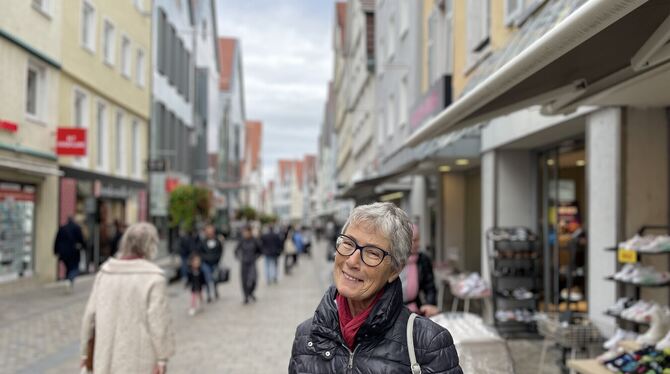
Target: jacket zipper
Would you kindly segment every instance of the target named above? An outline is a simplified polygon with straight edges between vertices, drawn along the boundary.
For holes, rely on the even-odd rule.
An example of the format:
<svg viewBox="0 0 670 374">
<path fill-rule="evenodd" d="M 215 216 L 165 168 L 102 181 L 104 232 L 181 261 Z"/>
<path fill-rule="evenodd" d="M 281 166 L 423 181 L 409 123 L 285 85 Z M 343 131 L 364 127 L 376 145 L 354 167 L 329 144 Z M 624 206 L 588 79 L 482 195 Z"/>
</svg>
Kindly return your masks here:
<svg viewBox="0 0 670 374">
<path fill-rule="evenodd" d="M 360 345 L 358 345 L 355 347 L 353 352 L 344 344 L 342 344 L 349 354 L 349 359 L 347 368 L 349 372 L 353 367 L 353 361 L 355 353 Z"/>
</svg>

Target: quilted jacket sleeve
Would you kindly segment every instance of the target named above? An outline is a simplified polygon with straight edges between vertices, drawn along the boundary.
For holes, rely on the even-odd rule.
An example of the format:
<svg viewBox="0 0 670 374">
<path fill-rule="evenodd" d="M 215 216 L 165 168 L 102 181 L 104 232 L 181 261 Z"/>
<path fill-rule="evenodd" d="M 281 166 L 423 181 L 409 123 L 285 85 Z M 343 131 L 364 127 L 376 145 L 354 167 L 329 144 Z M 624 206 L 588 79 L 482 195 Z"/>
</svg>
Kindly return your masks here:
<svg viewBox="0 0 670 374">
<path fill-rule="evenodd" d="M 459 358 L 451 335 L 448 330 L 444 329 L 432 338 L 426 350 L 423 359 L 419 361 L 423 373 L 456 374 L 463 374 L 462 370 L 459 365 Z"/>
</svg>

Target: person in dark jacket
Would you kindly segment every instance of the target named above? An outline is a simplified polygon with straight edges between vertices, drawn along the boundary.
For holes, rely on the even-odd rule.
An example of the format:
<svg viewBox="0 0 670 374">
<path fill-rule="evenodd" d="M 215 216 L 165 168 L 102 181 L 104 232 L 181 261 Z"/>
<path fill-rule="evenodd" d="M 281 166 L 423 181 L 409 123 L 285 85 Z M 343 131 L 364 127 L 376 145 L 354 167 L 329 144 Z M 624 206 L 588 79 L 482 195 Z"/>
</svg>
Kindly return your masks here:
<svg viewBox="0 0 670 374">
<path fill-rule="evenodd" d="M 240 262 L 242 287 L 244 298 L 244 304 L 246 304 L 250 301 L 256 301 L 254 294 L 257 280 L 256 261 L 262 253 L 261 244 L 257 239 L 252 236 L 251 228 L 247 226 L 243 229 L 242 238 L 238 244 L 235 251 L 235 256 Z"/>
<path fill-rule="evenodd" d="M 217 300 L 219 296 L 218 290 L 214 281 L 214 273 L 218 267 L 223 254 L 223 246 L 216 234 L 216 231 L 213 225 L 210 224 L 206 226 L 204 231 L 205 235 L 199 246 L 199 250 L 202 261 L 201 268 L 206 281 L 207 295 L 207 303 L 212 301 L 212 292 Z"/>
<path fill-rule="evenodd" d="M 267 226 L 264 233 L 262 234 L 261 239 L 262 251 L 265 258 L 266 279 L 269 286 L 272 283 L 277 283 L 277 270 L 278 258 L 282 251 L 283 242 L 281 238 L 275 231 L 272 226 Z"/>
<path fill-rule="evenodd" d="M 293 344 L 288 373 L 410 373 L 410 360 L 407 339 L 407 324 L 411 313 L 403 306 L 402 287 L 399 275 L 407 259 L 411 246 L 412 226 L 407 214 L 391 203 L 376 203 L 355 207 L 337 240 L 336 248 L 337 252 L 333 271 L 334 285 L 329 288 L 312 317 L 298 326 Z M 413 343 L 417 361 L 423 373 L 462 374 L 456 349 L 449 331 L 423 316 L 417 316 L 413 323 Z"/>
<path fill-rule="evenodd" d="M 66 279 L 69 281 L 67 290 L 72 291 L 75 279 L 79 272 L 80 250 L 84 248 L 85 244 L 81 228 L 72 217 L 69 217 L 67 223 L 59 228 L 54 244 L 54 253 L 64 265 L 66 270 Z"/>
<path fill-rule="evenodd" d="M 184 233 L 182 235 L 179 239 L 179 253 L 181 261 L 180 273 L 181 277 L 185 279 L 187 276 L 189 264 L 189 259 L 192 254 L 198 251 L 200 242 L 196 230 L 192 230 Z"/>
<path fill-rule="evenodd" d="M 420 251 L 420 235 L 418 225 L 413 225 L 412 247 L 406 264 L 400 275 L 403 287 L 403 301 L 410 311 L 428 317 L 434 316 L 440 312 L 437 306 L 437 291 L 435 283 L 432 262 L 429 256 L 425 253 Z"/>
</svg>

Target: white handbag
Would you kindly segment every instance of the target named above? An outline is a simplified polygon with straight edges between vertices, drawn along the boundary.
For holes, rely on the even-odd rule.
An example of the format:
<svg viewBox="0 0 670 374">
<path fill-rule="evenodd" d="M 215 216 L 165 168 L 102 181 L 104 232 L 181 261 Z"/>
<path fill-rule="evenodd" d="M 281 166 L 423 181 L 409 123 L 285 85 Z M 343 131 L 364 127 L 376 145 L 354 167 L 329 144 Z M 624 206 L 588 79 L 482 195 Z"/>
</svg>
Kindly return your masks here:
<svg viewBox="0 0 670 374">
<path fill-rule="evenodd" d="M 417 316 L 417 313 L 411 313 L 407 323 L 407 345 L 409 353 L 410 362 L 410 366 L 412 374 L 421 374 L 421 370 L 420 366 L 417 361 L 414 348 L 413 335 L 413 327 L 414 321 Z"/>
</svg>

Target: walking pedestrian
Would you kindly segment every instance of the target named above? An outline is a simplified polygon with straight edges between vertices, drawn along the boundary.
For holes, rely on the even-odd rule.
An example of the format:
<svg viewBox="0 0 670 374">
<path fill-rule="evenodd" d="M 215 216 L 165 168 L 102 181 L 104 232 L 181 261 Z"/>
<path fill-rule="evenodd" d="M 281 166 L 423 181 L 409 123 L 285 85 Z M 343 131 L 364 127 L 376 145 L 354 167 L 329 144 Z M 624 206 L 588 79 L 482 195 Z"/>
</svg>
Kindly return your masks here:
<svg viewBox="0 0 670 374">
<path fill-rule="evenodd" d="M 202 260 L 201 268 L 206 281 L 207 295 L 207 303 L 211 302 L 213 293 L 215 298 L 218 299 L 219 295 L 214 278 L 214 274 L 218 267 L 223 254 L 223 245 L 216 234 L 215 227 L 209 223 L 204 230 L 204 237 L 199 246 L 199 250 Z"/>
<path fill-rule="evenodd" d="M 118 373 L 142 373 L 165 374 L 168 359 L 174 354 L 175 346 L 174 333 L 170 313 L 168 308 L 167 279 L 162 269 L 150 261 L 156 254 L 159 240 L 156 228 L 151 224 L 143 222 L 131 225 L 123 236 L 117 258 L 111 258 L 106 261 L 97 275 L 83 315 L 81 334 L 82 367 L 84 367 L 89 354 L 88 346 L 93 345 L 93 372 L 97 374 Z"/>
<path fill-rule="evenodd" d="M 402 287 L 399 276 L 410 251 L 412 231 L 411 222 L 406 213 L 391 203 L 376 203 L 355 207 L 344 226 L 343 234 L 339 235 L 336 247 L 337 253 L 333 269 L 334 285 L 327 290 L 313 317 L 298 326 L 293 344 L 288 373 L 331 373 L 346 370 L 353 373 L 406 373 L 417 369 L 425 373 L 462 374 L 456 349 L 450 334 L 446 329 L 424 317 L 411 314 L 402 301 Z M 420 368 L 413 365 L 413 357 Z"/>
<path fill-rule="evenodd" d="M 243 235 L 235 250 L 235 256 L 240 262 L 242 289 L 244 297 L 244 304 L 246 304 L 250 301 L 257 301 L 254 293 L 257 280 L 256 259 L 262 254 L 260 242 L 255 238 L 252 235 L 251 227 L 245 226 L 243 230 Z"/>
<path fill-rule="evenodd" d="M 265 257 L 265 264 L 267 284 L 277 283 L 277 274 L 278 270 L 277 267 L 278 258 L 282 250 L 282 242 L 280 237 L 274 230 L 272 226 L 269 225 L 265 227 L 265 231 L 261 238 L 262 251 Z"/>
<path fill-rule="evenodd" d="M 403 286 L 403 301 L 410 311 L 428 317 L 434 316 L 440 312 L 437 306 L 437 289 L 435 283 L 431 259 L 427 254 L 420 250 L 420 235 L 418 226 L 415 223 L 412 227 L 412 244 L 409 256 L 405 266 L 400 274 L 400 278 Z"/>
<path fill-rule="evenodd" d="M 293 267 L 297 261 L 297 249 L 294 242 L 293 237 L 294 231 L 291 225 L 289 225 L 286 231 L 283 242 L 284 264 L 284 270 L 285 274 L 290 275 Z"/>
<path fill-rule="evenodd" d="M 203 286 L 206 286 L 206 278 L 202 269 L 202 263 L 200 255 L 195 253 L 189 258 L 189 267 L 187 275 L 186 287 L 190 286 L 191 290 L 191 302 L 189 311 L 189 315 L 192 316 L 202 308 L 203 301 L 202 290 Z"/>
<path fill-rule="evenodd" d="M 189 260 L 192 254 L 197 251 L 200 241 L 196 230 L 193 229 L 189 231 L 183 231 L 181 236 L 179 239 L 179 253 L 181 262 L 180 271 L 180 276 L 182 279 L 186 279 L 188 271 Z"/>
<path fill-rule="evenodd" d="M 69 217 L 66 224 L 60 227 L 57 233 L 54 244 L 54 252 L 65 267 L 65 276 L 68 281 L 67 286 L 69 292 L 72 292 L 75 279 L 79 273 L 80 251 L 85 245 L 81 228 L 72 217 Z"/>
</svg>

